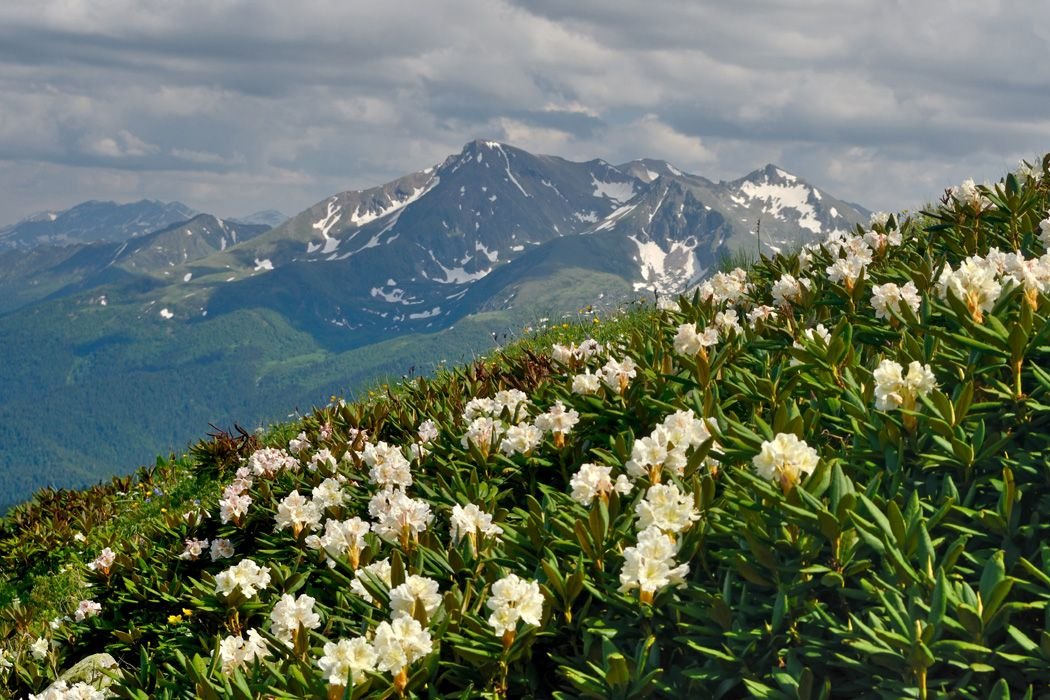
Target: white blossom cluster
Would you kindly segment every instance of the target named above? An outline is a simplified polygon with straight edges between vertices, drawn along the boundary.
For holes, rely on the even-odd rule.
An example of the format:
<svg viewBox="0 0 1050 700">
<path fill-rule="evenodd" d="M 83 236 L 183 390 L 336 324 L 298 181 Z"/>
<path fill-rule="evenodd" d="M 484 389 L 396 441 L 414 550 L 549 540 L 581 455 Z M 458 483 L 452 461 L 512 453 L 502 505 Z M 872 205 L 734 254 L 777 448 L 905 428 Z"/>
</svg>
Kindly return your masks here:
<svg viewBox="0 0 1050 700">
<path fill-rule="evenodd" d="M 287 593 L 282 595 L 271 611 L 270 616 L 271 624 L 270 633 L 291 648 L 301 626 L 307 630 L 316 629 L 321 625 L 320 617 L 314 610 L 316 600 L 311 596 L 304 594 L 294 597 Z"/>
<path fill-rule="evenodd" d="M 97 616 L 101 613 L 102 607 L 100 603 L 92 600 L 81 600 L 74 614 L 74 620 L 79 622 L 89 618 Z"/>
<path fill-rule="evenodd" d="M 624 465 L 628 475 L 634 478 L 648 478 L 652 484 L 659 483 L 661 474 L 665 470 L 681 477 L 688 462 L 688 450 L 698 447 L 712 437 L 712 430 L 716 425 L 713 419 L 698 419 L 692 411 L 688 409 L 671 414 L 647 436 L 636 440 L 632 448 L 631 458 Z M 718 462 L 709 456 L 704 463 L 710 467 L 716 467 Z M 721 448 L 715 441 L 711 448 L 717 450 Z"/>
<path fill-rule="evenodd" d="M 216 593 L 229 597 L 238 587 L 244 597 L 249 599 L 255 596 L 259 590 L 266 588 L 270 582 L 270 569 L 266 566 L 260 566 L 251 559 L 245 559 L 237 564 L 215 575 Z"/>
<path fill-rule="evenodd" d="M 678 551 L 678 546 L 674 538 L 655 527 L 643 529 L 638 535 L 637 545 L 624 549 L 624 564 L 619 576 L 621 593 L 636 589 L 640 590 L 640 598 L 645 602 L 652 602 L 654 594 L 667 586 L 683 586 L 690 567 L 685 563 L 679 564 L 675 561 Z"/>
<path fill-rule="evenodd" d="M 603 346 L 593 339 L 587 339 L 578 346 L 573 343 L 568 345 L 554 344 L 552 348 L 552 358 L 561 364 L 573 368 L 577 368 L 603 352 Z"/>
<path fill-rule="evenodd" d="M 622 495 L 628 495 L 633 489 L 633 484 L 625 474 L 618 475 L 614 481 L 611 476 L 612 467 L 599 465 L 591 463 L 583 463 L 570 479 L 571 497 L 581 505 L 589 506 L 598 498 L 607 501 L 610 494 L 614 491 Z"/>
<path fill-rule="evenodd" d="M 356 569 L 360 554 L 365 545 L 365 536 L 371 529 L 370 524 L 357 516 L 344 521 L 333 519 L 325 520 L 323 535 L 312 534 L 306 537 L 305 543 L 308 548 L 322 551 L 329 567 L 334 569 L 336 559 L 348 557 L 352 567 Z"/>
<path fill-rule="evenodd" d="M 815 449 L 793 434 L 778 433 L 772 441 L 762 441 L 760 453 L 753 458 L 752 463 L 755 470 L 760 477 L 777 481 L 785 492 L 795 487 L 804 476 L 813 472 L 819 460 L 819 456 Z"/>
<path fill-rule="evenodd" d="M 738 267 L 728 272 L 719 272 L 700 285 L 699 290 L 701 299 L 710 299 L 716 306 L 725 303 L 732 305 L 745 303 L 751 288 L 746 270 Z"/>
<path fill-rule="evenodd" d="M 475 503 L 464 506 L 457 504 L 453 506 L 450 518 L 450 536 L 454 544 L 458 544 L 463 537 L 468 537 L 476 549 L 478 536 L 485 537 L 498 538 L 503 532 L 503 528 L 494 523 L 492 515 L 483 511 Z"/>
<path fill-rule="evenodd" d="M 254 662 L 270 656 L 270 651 L 265 640 L 256 629 L 248 629 L 246 638 L 241 635 L 232 635 L 221 639 L 218 652 L 224 674 L 231 674 L 236 670 Z"/>
<path fill-rule="evenodd" d="M 69 685 L 67 681 L 59 680 L 42 693 L 38 694 L 29 694 L 26 700 L 104 700 L 108 696 L 104 692 L 85 682 L 79 682 Z"/>
<path fill-rule="evenodd" d="M 907 410 L 913 410 L 917 398 L 928 395 L 936 386 L 936 381 L 929 364 L 922 364 L 913 360 L 909 365 L 907 374 L 904 374 L 903 366 L 893 360 L 883 359 L 873 373 L 875 384 L 875 405 L 878 410 L 888 411 L 903 407 Z"/>
<path fill-rule="evenodd" d="M 540 626 L 543 612 L 544 599 L 537 581 L 523 579 L 512 573 L 493 583 L 486 606 L 492 611 L 488 621 L 496 634 L 502 636 L 515 633 L 519 622 L 534 626 Z"/>
<path fill-rule="evenodd" d="M 395 489 L 387 488 L 375 494 L 369 502 L 369 512 L 373 519 L 372 529 L 377 535 L 391 540 L 416 541 L 420 533 L 426 530 L 434 518 L 430 505 L 427 501 L 408 496 L 403 489 Z"/>
<path fill-rule="evenodd" d="M 288 470 L 294 471 L 299 469 L 300 465 L 299 461 L 285 450 L 274 448 L 261 448 L 253 453 L 249 459 L 247 464 L 249 471 L 257 477 L 272 478 L 281 471 Z"/>
<path fill-rule="evenodd" d="M 918 290 L 914 282 L 910 281 L 900 286 L 892 282 L 873 286 L 870 304 L 874 310 L 876 318 L 883 319 L 892 319 L 894 315 L 901 314 L 901 304 L 906 305 L 914 313 L 918 312 L 921 300 Z"/>
</svg>

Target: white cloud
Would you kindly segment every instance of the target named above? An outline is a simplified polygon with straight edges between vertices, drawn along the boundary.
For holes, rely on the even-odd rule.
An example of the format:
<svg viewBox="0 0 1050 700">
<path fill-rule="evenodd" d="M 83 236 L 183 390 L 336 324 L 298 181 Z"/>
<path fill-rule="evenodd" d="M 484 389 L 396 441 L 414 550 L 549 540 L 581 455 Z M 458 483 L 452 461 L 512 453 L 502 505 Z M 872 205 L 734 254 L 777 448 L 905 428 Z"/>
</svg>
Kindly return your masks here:
<svg viewBox="0 0 1050 700">
<path fill-rule="evenodd" d="M 498 137 L 535 152 L 616 162 L 643 156 L 663 158 L 712 178 L 736 176 L 773 161 L 841 197 L 881 209 L 932 197 L 961 177 L 991 178 L 1050 144 L 1049 63 L 1038 59 L 1045 54 L 1050 5 L 964 0 L 946 8 L 930 0 L 886 3 L 881 0 L 754 0 L 748 3 L 611 0 L 447 0 L 374 3 L 319 0 L 301 6 L 277 0 L 190 0 L 178 4 L 133 0 L 11 0 L 0 5 L 0 212 L 12 220 L 62 196 L 64 205 L 95 197 L 197 198 L 190 206 L 223 214 L 275 207 L 292 213 L 343 189 L 371 186 L 439 161 L 475 137 Z M 126 197 L 98 189 L 134 181 Z M 39 172 L 63 172 L 54 182 L 34 177 Z"/>
</svg>

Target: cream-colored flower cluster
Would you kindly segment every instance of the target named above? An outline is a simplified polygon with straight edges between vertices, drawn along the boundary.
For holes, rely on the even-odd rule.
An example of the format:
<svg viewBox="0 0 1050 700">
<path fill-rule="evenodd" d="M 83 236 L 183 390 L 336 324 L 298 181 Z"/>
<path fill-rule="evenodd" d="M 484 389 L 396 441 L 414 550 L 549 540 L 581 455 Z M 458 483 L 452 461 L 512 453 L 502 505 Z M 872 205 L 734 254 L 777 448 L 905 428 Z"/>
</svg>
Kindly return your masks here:
<svg viewBox="0 0 1050 700">
<path fill-rule="evenodd" d="M 873 373 L 875 384 L 875 405 L 877 409 L 887 411 L 902 408 L 906 410 L 914 410 L 917 398 L 928 395 L 937 385 L 930 364 L 922 364 L 915 360 L 910 363 L 906 375 L 903 366 L 893 360 L 883 359 Z"/>
<path fill-rule="evenodd" d="M 671 414 L 647 436 L 636 440 L 632 448 L 631 457 L 624 465 L 627 474 L 633 478 L 648 478 L 651 483 L 660 483 L 663 470 L 681 476 L 688 462 L 688 451 L 701 445 L 712 437 L 712 430 L 716 425 L 713 419 L 698 419 L 692 411 L 687 409 Z M 704 463 L 710 467 L 716 467 L 718 462 L 709 456 Z M 711 448 L 716 450 L 720 449 L 716 441 Z"/>
<path fill-rule="evenodd" d="M 819 461 L 818 453 L 804 441 L 793 434 L 778 433 L 772 441 L 762 441 L 760 453 L 753 458 L 752 463 L 755 470 L 760 477 L 777 481 L 785 492 L 791 490 L 807 475 L 812 473 Z"/>
</svg>

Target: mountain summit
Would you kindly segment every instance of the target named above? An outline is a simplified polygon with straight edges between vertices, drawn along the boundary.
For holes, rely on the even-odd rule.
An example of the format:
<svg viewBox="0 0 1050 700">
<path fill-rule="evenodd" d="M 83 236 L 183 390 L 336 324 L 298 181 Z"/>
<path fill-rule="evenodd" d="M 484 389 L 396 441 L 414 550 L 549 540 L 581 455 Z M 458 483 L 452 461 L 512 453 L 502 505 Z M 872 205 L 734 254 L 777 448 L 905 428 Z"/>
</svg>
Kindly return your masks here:
<svg viewBox="0 0 1050 700">
<path fill-rule="evenodd" d="M 119 204 L 114 202 L 88 201 L 63 211 L 38 213 L 16 224 L 0 228 L 0 248 L 27 249 L 43 245 L 64 245 L 99 242 L 120 242 L 193 217 L 199 213 L 179 202 L 164 202 L 144 199 L 133 203 Z"/>
</svg>

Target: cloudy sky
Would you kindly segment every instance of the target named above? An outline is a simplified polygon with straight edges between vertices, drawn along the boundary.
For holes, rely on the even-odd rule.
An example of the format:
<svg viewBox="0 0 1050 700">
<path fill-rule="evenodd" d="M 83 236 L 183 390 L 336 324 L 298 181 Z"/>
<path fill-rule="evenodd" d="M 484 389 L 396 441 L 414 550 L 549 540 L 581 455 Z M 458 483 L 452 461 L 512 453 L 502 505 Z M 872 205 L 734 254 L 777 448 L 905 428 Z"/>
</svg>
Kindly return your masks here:
<svg viewBox="0 0 1050 700">
<path fill-rule="evenodd" d="M 474 138 L 498 139 L 534 152 L 619 162 L 638 157 L 658 157 L 713 179 L 732 179 L 771 161 L 846 199 L 893 211 L 922 204 L 966 177 L 995 180 L 1018 161 L 1050 150 L 1050 3 L 1001 0 L 711 0 L 414 0 L 4 0 L 0 5 L 0 223 L 88 199 L 174 199 L 226 217 L 274 207 L 291 215 L 334 192 L 374 185 L 438 162 Z"/>
</svg>

